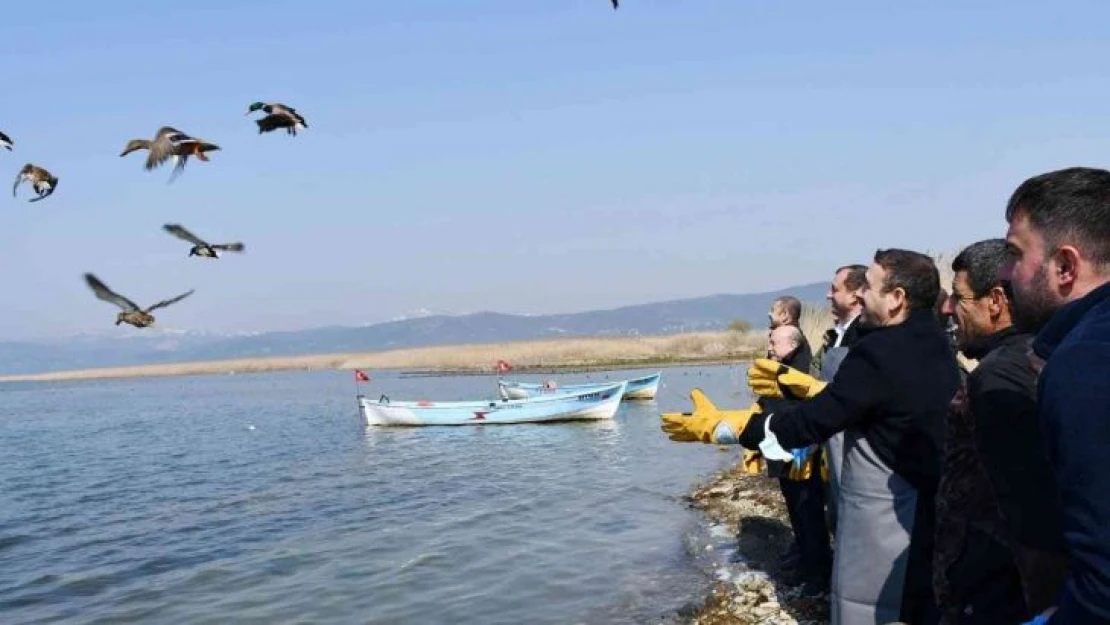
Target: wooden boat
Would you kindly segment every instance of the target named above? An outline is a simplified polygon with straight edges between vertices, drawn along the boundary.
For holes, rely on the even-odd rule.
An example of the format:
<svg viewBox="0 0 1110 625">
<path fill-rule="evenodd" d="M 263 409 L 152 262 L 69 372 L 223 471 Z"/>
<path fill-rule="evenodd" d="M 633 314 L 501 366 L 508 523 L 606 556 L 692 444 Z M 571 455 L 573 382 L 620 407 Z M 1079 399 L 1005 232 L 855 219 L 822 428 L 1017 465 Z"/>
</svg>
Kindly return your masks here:
<svg viewBox="0 0 1110 625">
<path fill-rule="evenodd" d="M 571 392 L 576 392 L 604 386 L 608 384 L 603 382 L 576 384 L 560 387 L 556 385 L 522 382 L 509 382 L 498 379 L 499 396 L 504 399 L 519 399 Z M 661 371 L 647 376 L 626 380 L 627 386 L 622 398 L 626 400 L 655 399 L 661 378 Z"/>
<path fill-rule="evenodd" d="M 359 394 L 358 399 L 361 413 L 367 425 L 389 426 L 474 425 L 507 424 L 611 419 L 617 411 L 627 383 L 620 381 L 574 393 L 560 393 L 535 398 L 444 402 L 422 401 L 394 401 L 383 395 L 376 402 Z"/>
</svg>

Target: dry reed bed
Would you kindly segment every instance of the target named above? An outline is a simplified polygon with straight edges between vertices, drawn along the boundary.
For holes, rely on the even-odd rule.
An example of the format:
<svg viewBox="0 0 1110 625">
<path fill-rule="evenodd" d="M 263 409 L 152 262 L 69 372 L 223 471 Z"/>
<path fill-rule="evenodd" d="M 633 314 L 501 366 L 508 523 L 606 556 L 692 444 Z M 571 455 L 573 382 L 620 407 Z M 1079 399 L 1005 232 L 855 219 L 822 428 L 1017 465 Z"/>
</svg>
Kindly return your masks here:
<svg viewBox="0 0 1110 625">
<path fill-rule="evenodd" d="M 485 344 L 435 346 L 364 353 L 349 353 L 177 363 L 93 369 L 1 376 L 0 381 L 46 381 L 218 374 L 231 372 L 244 373 L 290 370 L 351 369 L 438 369 L 490 371 L 498 359 L 506 360 L 518 369 L 549 367 L 592 366 L 692 362 L 752 357 L 766 349 L 766 335 L 762 330 L 749 333 L 725 332 L 706 332 L 662 336 L 570 338 Z"/>
<path fill-rule="evenodd" d="M 764 328 L 742 333 L 730 331 L 635 337 L 583 337 L 482 344 L 434 346 L 375 352 L 329 354 L 162 364 L 0 376 L 0 382 L 21 381 L 44 381 L 193 375 L 303 370 L 371 368 L 488 371 L 501 358 L 519 369 L 554 367 L 592 367 L 643 364 L 647 365 L 722 360 L 764 355 L 767 345 L 767 332 Z M 813 351 L 821 347 L 823 335 L 833 324 L 827 307 L 804 304 L 799 324 Z M 939 269 L 941 286 L 948 290 L 952 280 L 951 263 L 954 253 L 932 253 Z"/>
</svg>

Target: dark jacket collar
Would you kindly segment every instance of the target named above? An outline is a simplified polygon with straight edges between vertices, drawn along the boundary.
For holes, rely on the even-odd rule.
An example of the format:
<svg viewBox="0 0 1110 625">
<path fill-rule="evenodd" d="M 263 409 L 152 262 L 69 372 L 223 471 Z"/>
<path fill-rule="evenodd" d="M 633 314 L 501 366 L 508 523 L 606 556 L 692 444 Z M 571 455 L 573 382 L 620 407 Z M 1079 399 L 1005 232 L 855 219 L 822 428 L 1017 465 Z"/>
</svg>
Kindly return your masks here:
<svg viewBox="0 0 1110 625">
<path fill-rule="evenodd" d="M 971 359 L 980 360 L 1010 339 L 1015 338 L 1021 340 L 1029 339 L 1029 334 L 1021 332 L 1013 325 L 995 332 L 982 339 L 972 346 L 967 347 L 964 351 L 964 355 Z"/>
<path fill-rule="evenodd" d="M 1105 300 L 1110 299 L 1110 281 L 1092 291 L 1085 296 L 1069 303 L 1057 310 L 1036 336 L 1032 344 L 1033 352 L 1043 360 L 1048 360 L 1057 347 L 1086 314 L 1091 309 Z"/>
<path fill-rule="evenodd" d="M 862 324 L 858 325 L 860 339 L 865 335 L 897 328 L 912 329 L 924 327 L 931 325 L 939 332 L 943 331 L 932 309 L 920 309 L 911 311 L 905 320 L 900 323 L 894 325 L 880 326 L 867 326 Z"/>
<path fill-rule="evenodd" d="M 781 361 L 783 365 L 794 368 L 801 369 L 795 363 L 799 360 L 803 352 L 804 346 L 807 345 L 803 342 L 798 345 L 788 356 Z"/>
</svg>

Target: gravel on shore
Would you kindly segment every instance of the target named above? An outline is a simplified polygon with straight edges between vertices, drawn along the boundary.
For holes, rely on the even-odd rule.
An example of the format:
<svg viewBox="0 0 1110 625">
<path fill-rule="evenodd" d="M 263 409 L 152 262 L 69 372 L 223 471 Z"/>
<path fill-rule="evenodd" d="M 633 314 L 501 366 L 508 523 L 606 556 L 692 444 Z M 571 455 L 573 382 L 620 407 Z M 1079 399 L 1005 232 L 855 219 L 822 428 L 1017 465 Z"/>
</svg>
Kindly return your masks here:
<svg viewBox="0 0 1110 625">
<path fill-rule="evenodd" d="M 829 596 L 803 597 L 799 587 L 790 587 L 776 580 L 781 571 L 780 558 L 793 538 L 777 479 L 745 474 L 739 464 L 724 471 L 696 489 L 686 498 L 690 507 L 702 511 L 709 521 L 731 536 L 736 536 L 738 556 L 714 587 L 702 606 L 684 615 L 690 625 L 735 625 L 768 624 L 824 625 L 829 622 Z"/>
</svg>

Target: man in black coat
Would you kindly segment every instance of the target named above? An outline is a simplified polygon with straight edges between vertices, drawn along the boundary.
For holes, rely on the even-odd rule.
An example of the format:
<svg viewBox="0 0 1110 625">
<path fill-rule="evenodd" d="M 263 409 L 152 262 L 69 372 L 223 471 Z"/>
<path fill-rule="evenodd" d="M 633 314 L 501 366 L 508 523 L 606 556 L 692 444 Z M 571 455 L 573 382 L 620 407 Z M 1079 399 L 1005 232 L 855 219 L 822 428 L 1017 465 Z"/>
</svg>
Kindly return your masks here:
<svg viewBox="0 0 1110 625">
<path fill-rule="evenodd" d="M 777 460 L 766 460 L 768 476 L 778 478 L 794 539 L 792 550 L 797 557 L 785 557 L 783 563 L 785 571 L 782 576 L 784 583 L 801 586 L 804 595 L 815 595 L 827 592 L 831 573 L 831 552 L 827 527 L 824 514 L 824 497 L 820 472 L 820 452 L 811 448 L 796 449 L 797 459 L 792 462 Z M 772 330 L 769 343 L 769 358 L 789 367 L 805 371 L 810 363 L 800 349 L 804 342 L 804 335 L 796 325 L 781 325 Z M 801 400 L 795 399 L 759 397 L 757 402 L 762 412 L 782 411 Z"/>
<path fill-rule="evenodd" d="M 1047 173 L 1025 180 L 1013 193 L 1006 208 L 1007 240 L 1012 256 L 1004 273 L 1013 287 L 1015 325 L 1037 333 L 1032 346 L 1035 367 L 1042 366 L 1038 384 L 1039 416 L 1062 505 L 1062 524 L 1070 559 L 1066 582 L 1049 621 L 1052 625 L 1110 623 L 1110 473 L 1106 470 L 1110 444 L 1110 170 L 1077 167 Z"/>
<path fill-rule="evenodd" d="M 852 428 L 860 431 L 877 459 L 916 490 L 912 519 L 898 519 L 904 527 L 911 524 L 904 578 L 881 582 L 902 587 L 900 619 L 917 625 L 939 621 L 932 590 L 932 570 L 935 494 L 939 480 L 944 421 L 949 403 L 959 387 L 958 367 L 950 345 L 936 317 L 936 303 L 940 292 L 939 275 L 933 260 L 924 254 L 902 250 L 879 250 L 867 274 L 863 320 L 868 329 L 845 358 L 834 380 L 812 399 L 782 414 L 754 415 L 738 439 L 746 448 L 762 448 L 766 456 L 775 458 L 777 450 L 826 440 L 837 433 Z M 882 511 L 861 512 L 838 520 L 855 526 L 841 529 L 862 544 L 861 534 L 884 533 Z M 876 563 L 880 561 L 881 543 L 887 536 L 875 536 Z M 840 568 L 842 552 L 839 531 L 835 568 Z M 845 562 L 845 575 L 865 572 Z M 845 463 L 845 479 L 856 468 Z M 846 614 L 856 609 L 845 605 Z"/>
<path fill-rule="evenodd" d="M 834 565 L 832 609 L 834 622 L 887 622 L 898 620 L 923 625 L 938 621 L 932 590 L 933 516 L 946 411 L 959 386 L 958 366 L 948 339 L 936 319 L 935 308 L 940 288 L 938 271 L 932 258 L 910 250 L 878 250 L 868 271 L 863 320 L 869 328 L 848 353 L 832 382 L 824 384 L 805 374 L 769 361 L 757 362 L 749 371 L 749 383 L 758 395 L 800 395 L 811 399 L 780 413 L 737 413 L 721 418 L 708 414 L 691 419 L 665 415 L 663 429 L 675 440 L 698 440 L 709 443 L 738 443 L 749 449 L 758 449 L 769 459 L 791 459 L 790 449 L 823 442 L 840 431 L 847 433 Z"/>
<path fill-rule="evenodd" d="M 1060 523 L 1058 498 L 1037 419 L 1036 375 L 1026 355 L 1031 334 L 1018 331 L 1011 322 L 1012 290 L 999 274 L 1008 257 L 1005 239 L 990 239 L 968 246 L 954 259 L 951 292 L 941 312 L 955 321 L 957 346 L 968 357 L 978 361 L 949 412 L 941 479 L 937 497 L 937 525 L 934 561 L 934 588 L 944 624 L 1020 623 L 1051 606 L 1062 584 L 1066 555 Z"/>
</svg>

